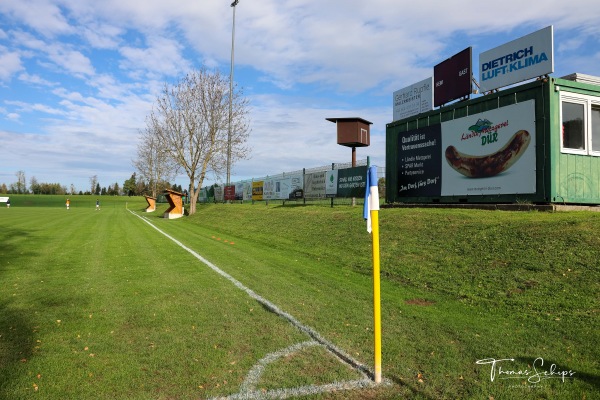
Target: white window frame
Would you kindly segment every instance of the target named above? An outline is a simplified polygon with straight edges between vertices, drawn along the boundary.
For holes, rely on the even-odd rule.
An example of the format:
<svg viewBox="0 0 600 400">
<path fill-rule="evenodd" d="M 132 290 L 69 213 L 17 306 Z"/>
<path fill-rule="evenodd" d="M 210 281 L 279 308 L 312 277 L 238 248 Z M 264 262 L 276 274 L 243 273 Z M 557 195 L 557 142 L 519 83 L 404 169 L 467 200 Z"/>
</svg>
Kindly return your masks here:
<svg viewBox="0 0 600 400">
<path fill-rule="evenodd" d="M 600 106 L 600 98 L 581 94 L 566 92 L 561 92 L 560 101 L 560 147 L 561 153 L 583 155 L 600 156 L 600 151 L 593 151 L 592 146 L 592 135 L 595 134 L 600 137 L 600 131 L 596 132 L 592 132 L 592 112 L 591 114 L 592 105 L 596 106 Z M 563 102 L 567 102 L 576 104 L 580 104 L 584 106 L 584 149 L 576 149 L 563 147 L 562 126 L 563 117 L 562 113 L 563 107 Z"/>
<path fill-rule="evenodd" d="M 593 134 L 597 135 L 597 140 L 600 141 L 600 130 L 599 128 L 598 132 L 593 132 L 592 127 L 592 115 L 591 111 L 593 106 L 600 107 L 600 99 L 596 99 L 592 101 L 591 101 L 590 105 L 589 114 L 590 115 L 589 122 L 590 131 L 589 146 L 590 154 L 593 156 L 600 156 L 600 150 L 594 151 L 592 145 Z"/>
</svg>

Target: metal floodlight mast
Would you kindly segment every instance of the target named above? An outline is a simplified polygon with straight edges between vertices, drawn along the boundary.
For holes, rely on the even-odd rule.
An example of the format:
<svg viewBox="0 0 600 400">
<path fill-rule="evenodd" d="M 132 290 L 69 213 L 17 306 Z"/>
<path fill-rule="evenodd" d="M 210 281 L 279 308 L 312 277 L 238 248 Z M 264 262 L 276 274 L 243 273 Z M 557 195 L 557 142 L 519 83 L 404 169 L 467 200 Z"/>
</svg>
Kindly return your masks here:
<svg viewBox="0 0 600 400">
<path fill-rule="evenodd" d="M 227 162 L 226 185 L 229 186 L 230 184 L 231 168 L 231 142 L 232 130 L 231 132 L 232 124 L 232 109 L 233 87 L 234 65 L 234 49 L 235 27 L 235 13 L 236 7 L 240 0 L 236 0 L 231 3 L 231 7 L 233 8 L 232 38 L 231 51 L 230 79 L 229 106 L 229 119 L 228 130 L 227 153 Z"/>
</svg>

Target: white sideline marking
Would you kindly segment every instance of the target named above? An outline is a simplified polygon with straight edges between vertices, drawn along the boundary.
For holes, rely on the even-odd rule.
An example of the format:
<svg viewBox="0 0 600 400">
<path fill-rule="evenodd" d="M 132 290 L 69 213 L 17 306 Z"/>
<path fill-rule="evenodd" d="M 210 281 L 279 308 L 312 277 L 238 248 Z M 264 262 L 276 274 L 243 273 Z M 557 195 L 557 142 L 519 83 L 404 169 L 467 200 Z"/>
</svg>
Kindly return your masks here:
<svg viewBox="0 0 600 400">
<path fill-rule="evenodd" d="M 316 331 L 310 327 L 303 324 L 295 318 L 255 292 L 227 273 L 176 239 L 157 227 L 145 217 L 128 210 L 131 213 L 145 222 L 157 231 L 178 245 L 214 271 L 231 282 L 261 304 L 274 313 L 287 320 L 298 329 L 313 339 L 312 341 L 304 342 L 265 356 L 252 368 L 242 386 L 240 393 L 221 398 L 232 399 L 243 399 L 274 398 L 281 399 L 296 396 L 304 396 L 338 390 L 345 390 L 377 386 L 372 378 L 375 374 L 370 368 L 364 365 L 324 338 Z M 286 354 L 297 351 L 312 344 L 317 345 L 322 345 L 332 354 L 343 363 L 348 365 L 362 375 L 362 379 L 351 381 L 339 382 L 323 385 L 312 385 L 296 388 L 270 390 L 266 392 L 252 390 L 263 370 L 265 365 Z M 252 375 L 253 371 L 259 374 L 257 379 Z M 391 384 L 385 380 L 384 384 Z"/>
</svg>

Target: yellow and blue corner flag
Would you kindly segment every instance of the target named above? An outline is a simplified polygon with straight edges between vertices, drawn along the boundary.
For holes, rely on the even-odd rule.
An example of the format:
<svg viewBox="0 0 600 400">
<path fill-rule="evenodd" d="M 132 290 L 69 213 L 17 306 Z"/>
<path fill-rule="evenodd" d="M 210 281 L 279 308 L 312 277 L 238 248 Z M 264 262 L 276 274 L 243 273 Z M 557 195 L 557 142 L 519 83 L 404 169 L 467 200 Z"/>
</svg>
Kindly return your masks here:
<svg viewBox="0 0 600 400">
<path fill-rule="evenodd" d="M 367 222 L 367 230 L 370 234 L 372 230 L 371 223 L 371 211 L 379 210 L 379 195 L 378 191 L 377 166 L 370 166 L 367 171 L 366 187 L 365 192 L 365 197 L 363 213 L 363 217 Z"/>
</svg>

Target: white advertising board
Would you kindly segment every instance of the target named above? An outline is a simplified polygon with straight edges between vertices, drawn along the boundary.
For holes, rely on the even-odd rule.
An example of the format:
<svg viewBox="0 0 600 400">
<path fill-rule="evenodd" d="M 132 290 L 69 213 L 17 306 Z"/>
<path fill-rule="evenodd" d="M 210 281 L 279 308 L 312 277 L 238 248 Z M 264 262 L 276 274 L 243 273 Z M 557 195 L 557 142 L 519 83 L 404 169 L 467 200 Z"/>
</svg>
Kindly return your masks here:
<svg viewBox="0 0 600 400">
<path fill-rule="evenodd" d="M 393 121 L 410 117 L 433 109 L 433 77 L 431 77 L 404 88 L 396 91 L 393 94 Z"/>
<path fill-rule="evenodd" d="M 215 186 L 214 189 L 214 200 L 219 202 L 220 201 L 224 201 L 224 188 L 221 186 Z"/>
<path fill-rule="evenodd" d="M 297 189 L 302 189 L 303 183 L 302 174 L 291 174 L 293 175 L 280 176 L 282 177 L 265 178 L 263 185 L 263 200 L 288 199 L 291 192 Z"/>
<path fill-rule="evenodd" d="M 321 171 L 323 172 L 309 173 L 305 174 L 304 179 L 304 196 L 307 198 L 326 198 L 326 171 Z"/>
<path fill-rule="evenodd" d="M 242 200 L 247 201 L 253 200 L 252 199 L 252 183 L 251 181 L 249 182 L 244 182 L 243 185 L 243 189 Z"/>
<path fill-rule="evenodd" d="M 263 200 L 269 200 L 274 199 L 276 198 L 275 193 L 275 180 L 272 178 L 265 178 L 263 182 Z"/>
<path fill-rule="evenodd" d="M 479 58 L 480 88 L 482 92 L 488 91 L 554 72 L 553 31 L 553 25 L 542 29 L 482 53 Z"/>
</svg>

